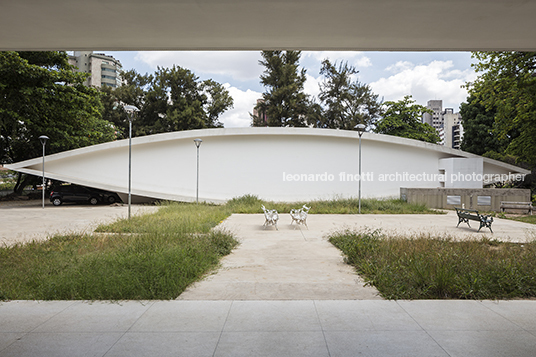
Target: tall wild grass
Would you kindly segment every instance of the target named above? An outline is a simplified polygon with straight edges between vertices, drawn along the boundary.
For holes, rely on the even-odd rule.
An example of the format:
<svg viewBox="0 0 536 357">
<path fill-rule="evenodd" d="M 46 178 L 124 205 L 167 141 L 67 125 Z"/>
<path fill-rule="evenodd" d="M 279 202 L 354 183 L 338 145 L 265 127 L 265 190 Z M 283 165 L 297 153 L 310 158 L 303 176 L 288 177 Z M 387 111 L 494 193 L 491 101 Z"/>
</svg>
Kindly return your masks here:
<svg viewBox="0 0 536 357">
<path fill-rule="evenodd" d="M 57 235 L 46 241 L 13 246 L 0 249 L 0 299 L 82 299 L 86 300 L 161 299 L 174 299 L 189 285 L 217 266 L 220 258 L 230 253 L 237 242 L 228 232 L 210 230 L 227 216 L 222 207 L 186 204 L 171 204 L 161 208 L 158 213 L 144 216 L 133 216 L 131 224 L 125 219 L 107 226 L 101 226 L 98 230 L 102 232 L 116 232 L 120 234 L 80 234 Z"/>
<path fill-rule="evenodd" d="M 330 242 L 343 251 L 348 263 L 354 266 L 369 284 L 376 287 L 383 297 L 390 299 L 493 299 L 536 297 L 536 242 L 523 244 L 507 243 L 488 240 L 458 241 L 448 238 L 438 238 L 423 236 L 411 238 L 386 236 L 379 231 L 342 231 L 329 236 Z"/>
<path fill-rule="evenodd" d="M 233 213 L 262 213 L 261 205 L 265 205 L 268 209 L 275 209 L 280 213 L 289 213 L 291 209 L 299 208 L 305 204 L 311 208 L 310 214 L 357 214 L 359 210 L 359 203 L 358 199 L 352 198 L 347 199 L 341 198 L 336 198 L 329 200 L 318 200 L 290 203 L 266 201 L 261 199 L 254 195 L 247 195 L 229 200 L 226 205 Z M 361 199 L 361 213 L 366 214 L 440 214 L 443 212 L 428 209 L 424 204 L 416 204 L 408 203 L 399 199 Z"/>
</svg>

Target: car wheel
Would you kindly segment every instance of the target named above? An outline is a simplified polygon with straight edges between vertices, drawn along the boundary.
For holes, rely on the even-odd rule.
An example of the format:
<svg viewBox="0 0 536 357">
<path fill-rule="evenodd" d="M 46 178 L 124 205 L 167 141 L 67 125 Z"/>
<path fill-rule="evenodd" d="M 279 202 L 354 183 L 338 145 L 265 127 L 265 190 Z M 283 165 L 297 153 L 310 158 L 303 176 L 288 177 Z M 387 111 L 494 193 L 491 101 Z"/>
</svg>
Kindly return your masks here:
<svg viewBox="0 0 536 357">
<path fill-rule="evenodd" d="M 62 200 L 59 198 L 57 197 L 53 199 L 52 202 L 54 206 L 60 206 L 62 204 Z"/>
<path fill-rule="evenodd" d="M 116 201 L 115 197 L 113 196 L 109 196 L 108 199 L 108 203 L 111 204 L 115 203 Z"/>
<path fill-rule="evenodd" d="M 91 197 L 89 201 L 91 205 L 96 205 L 98 203 L 98 199 L 95 197 Z"/>
</svg>

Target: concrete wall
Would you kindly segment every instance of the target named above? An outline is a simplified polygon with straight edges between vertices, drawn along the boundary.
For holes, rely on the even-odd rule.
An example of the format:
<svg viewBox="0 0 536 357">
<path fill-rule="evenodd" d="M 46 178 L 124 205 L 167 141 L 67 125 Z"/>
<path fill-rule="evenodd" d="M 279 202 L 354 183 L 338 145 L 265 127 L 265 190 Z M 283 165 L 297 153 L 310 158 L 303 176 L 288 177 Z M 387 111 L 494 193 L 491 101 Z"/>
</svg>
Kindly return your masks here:
<svg viewBox="0 0 536 357">
<path fill-rule="evenodd" d="M 500 211 L 500 207 L 501 201 L 520 202 L 531 202 L 530 189 L 494 189 L 490 188 L 472 189 L 450 188 L 438 188 L 434 189 L 418 188 L 400 188 L 400 197 L 410 203 L 419 203 L 424 204 L 431 208 L 450 209 L 454 209 L 454 207 L 472 209 L 484 211 Z"/>
<path fill-rule="evenodd" d="M 192 139 L 201 138 L 199 178 L 199 200 L 219 202 L 247 194 L 253 194 L 267 200 L 288 201 L 357 197 L 359 181 L 358 160 L 359 142 L 357 133 L 352 131 L 303 128 L 238 128 L 197 130 L 160 134 L 132 139 L 132 195 L 187 201 L 195 200 L 196 188 L 196 148 Z M 432 144 L 398 137 L 368 133 L 364 133 L 362 139 L 362 197 L 398 197 L 400 187 L 436 188 L 440 186 L 439 163 L 442 158 L 474 159 L 478 156 Z M 47 156 L 45 167 L 46 177 L 122 193 L 128 193 L 128 139 Z M 42 164 L 41 157 L 11 165 L 10 169 L 41 176 Z M 498 168 L 511 172 L 526 172 L 519 168 L 494 161 L 480 161 L 489 172 L 498 172 Z"/>
</svg>

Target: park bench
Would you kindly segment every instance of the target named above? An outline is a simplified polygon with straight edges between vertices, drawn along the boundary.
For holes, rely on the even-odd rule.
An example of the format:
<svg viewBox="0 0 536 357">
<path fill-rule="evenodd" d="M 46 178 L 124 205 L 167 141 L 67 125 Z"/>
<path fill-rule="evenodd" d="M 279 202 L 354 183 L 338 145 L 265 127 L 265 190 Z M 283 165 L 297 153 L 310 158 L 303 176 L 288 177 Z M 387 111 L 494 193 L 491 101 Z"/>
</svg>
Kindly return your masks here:
<svg viewBox="0 0 536 357">
<path fill-rule="evenodd" d="M 458 208 L 455 207 L 457 215 L 459 219 L 457 228 L 461 222 L 467 223 L 470 228 L 469 220 L 478 221 L 480 224 L 478 231 L 483 227 L 489 228 L 491 233 L 493 233 L 491 226 L 493 221 L 493 217 L 486 215 L 479 214 L 477 210 Z"/>
<path fill-rule="evenodd" d="M 264 212 L 265 218 L 265 222 L 263 226 L 265 230 L 268 225 L 274 225 L 276 229 L 277 230 L 278 230 L 277 226 L 277 222 L 279 218 L 279 216 L 277 210 L 267 210 L 264 205 L 261 206 Z"/>
<path fill-rule="evenodd" d="M 302 208 L 298 209 L 291 209 L 290 214 L 292 218 L 291 225 L 295 222 L 296 222 L 298 226 L 299 224 L 303 224 L 308 228 L 306 220 L 307 220 L 308 213 L 310 209 L 310 207 L 308 207 L 304 204 Z"/>
<path fill-rule="evenodd" d="M 532 214 L 533 209 L 532 202 L 513 202 L 501 201 L 501 203 L 500 208 L 501 212 L 505 212 L 505 209 L 526 210 L 531 216 Z"/>
</svg>

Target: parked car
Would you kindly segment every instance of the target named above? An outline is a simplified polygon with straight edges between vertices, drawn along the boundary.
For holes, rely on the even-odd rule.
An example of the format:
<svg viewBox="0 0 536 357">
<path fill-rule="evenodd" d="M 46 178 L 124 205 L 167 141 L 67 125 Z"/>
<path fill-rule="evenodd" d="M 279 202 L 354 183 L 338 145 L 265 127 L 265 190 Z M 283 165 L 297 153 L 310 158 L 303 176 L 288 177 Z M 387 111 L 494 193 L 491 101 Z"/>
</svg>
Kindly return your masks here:
<svg viewBox="0 0 536 357">
<path fill-rule="evenodd" d="M 121 200 L 116 193 L 103 190 L 86 187 L 72 184 L 68 185 L 63 185 L 53 188 L 50 194 L 50 201 L 53 205 L 58 206 L 65 202 L 88 203 L 94 205 L 102 203 L 112 204 Z"/>
</svg>

